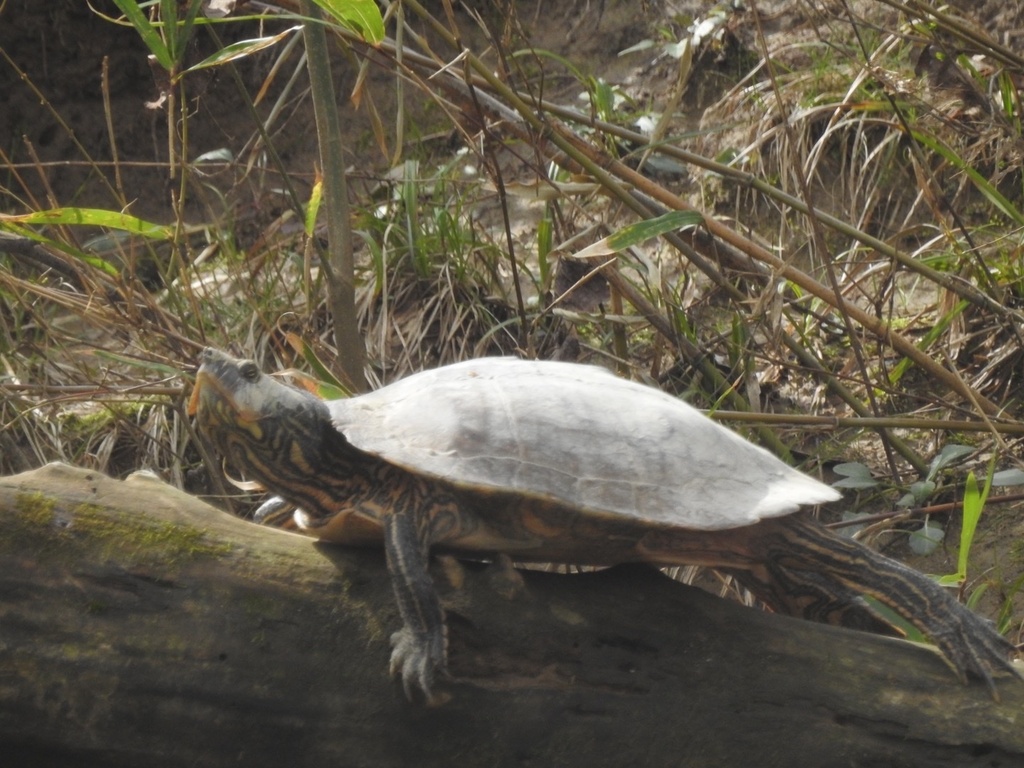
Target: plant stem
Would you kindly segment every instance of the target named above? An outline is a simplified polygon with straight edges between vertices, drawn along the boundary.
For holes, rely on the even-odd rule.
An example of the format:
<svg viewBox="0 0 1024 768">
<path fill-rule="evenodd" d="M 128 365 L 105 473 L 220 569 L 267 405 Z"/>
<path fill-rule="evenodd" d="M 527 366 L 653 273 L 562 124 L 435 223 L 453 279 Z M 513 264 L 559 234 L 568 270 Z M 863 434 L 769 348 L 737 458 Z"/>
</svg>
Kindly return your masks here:
<svg viewBox="0 0 1024 768">
<path fill-rule="evenodd" d="M 347 185 L 342 147 L 342 138 L 326 38 L 319 9 L 312 0 L 302 0 L 301 7 L 305 19 L 303 30 L 322 168 L 328 230 L 328 250 L 323 264 L 327 279 L 329 304 L 334 325 L 334 332 L 342 381 L 355 392 L 365 391 L 367 387 L 364 372 L 365 347 L 358 328 L 355 301 L 354 262 Z"/>
</svg>

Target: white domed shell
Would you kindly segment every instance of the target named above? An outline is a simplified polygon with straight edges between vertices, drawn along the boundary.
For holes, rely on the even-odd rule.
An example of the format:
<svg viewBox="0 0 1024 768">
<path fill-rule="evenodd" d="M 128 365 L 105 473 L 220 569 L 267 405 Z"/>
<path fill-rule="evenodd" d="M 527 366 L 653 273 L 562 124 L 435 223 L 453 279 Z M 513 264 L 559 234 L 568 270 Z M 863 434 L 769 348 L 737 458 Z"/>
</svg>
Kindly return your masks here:
<svg viewBox="0 0 1024 768">
<path fill-rule="evenodd" d="M 684 402 L 652 388 L 623 379 L 599 367 L 569 363 L 524 361 L 511 358 L 487 358 L 451 365 L 413 375 L 370 394 L 329 403 L 334 424 L 355 447 L 404 468 L 471 488 L 507 490 L 556 500 L 577 509 L 700 530 L 735 528 L 794 512 L 798 507 L 837 500 L 840 494 L 714 422 Z"/>
</svg>

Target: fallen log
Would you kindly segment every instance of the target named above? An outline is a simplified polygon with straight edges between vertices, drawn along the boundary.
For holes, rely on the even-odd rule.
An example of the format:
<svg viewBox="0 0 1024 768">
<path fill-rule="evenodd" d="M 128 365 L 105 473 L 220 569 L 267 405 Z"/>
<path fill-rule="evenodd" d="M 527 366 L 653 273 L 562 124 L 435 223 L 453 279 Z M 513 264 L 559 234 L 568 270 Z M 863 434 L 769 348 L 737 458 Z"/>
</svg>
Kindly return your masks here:
<svg viewBox="0 0 1024 768">
<path fill-rule="evenodd" d="M 450 702 L 433 710 L 409 703 L 386 674 L 390 633 L 400 625 L 382 552 L 316 545 L 307 537 L 249 524 L 143 474 L 122 481 L 57 464 L 0 480 L 0 752 L 3 766 L 343 766 L 558 765 L 954 766 L 1024 765 L 1024 683 L 1000 680 L 1001 703 L 992 702 L 983 684 L 960 685 L 936 652 L 927 647 L 763 613 L 727 602 L 637 565 L 575 575 L 521 571 L 521 582 L 495 566 L 439 564 L 434 571 L 446 603 L 450 629 Z"/>
</svg>

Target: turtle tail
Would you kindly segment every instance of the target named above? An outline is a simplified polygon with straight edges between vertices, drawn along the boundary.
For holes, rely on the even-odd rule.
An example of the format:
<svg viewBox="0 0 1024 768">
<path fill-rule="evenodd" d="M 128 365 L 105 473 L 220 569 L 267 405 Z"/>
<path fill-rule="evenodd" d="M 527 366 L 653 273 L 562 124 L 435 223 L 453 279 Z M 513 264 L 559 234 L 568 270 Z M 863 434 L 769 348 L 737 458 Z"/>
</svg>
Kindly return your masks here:
<svg viewBox="0 0 1024 768">
<path fill-rule="evenodd" d="M 991 623 L 975 614 L 952 597 L 948 591 L 926 576 L 851 539 L 840 536 L 799 515 L 777 520 L 772 535 L 764 537 L 763 563 L 768 573 L 753 572 L 740 580 L 752 581 L 753 590 L 785 610 L 848 626 L 864 622 L 866 628 L 888 624 L 874 614 L 858 597 L 865 594 L 893 611 L 920 631 L 935 644 L 962 681 L 973 675 L 982 680 L 996 698 L 994 676 L 1009 674 L 1016 676 L 1009 659 L 1016 649 L 1008 640 L 997 633 Z"/>
</svg>

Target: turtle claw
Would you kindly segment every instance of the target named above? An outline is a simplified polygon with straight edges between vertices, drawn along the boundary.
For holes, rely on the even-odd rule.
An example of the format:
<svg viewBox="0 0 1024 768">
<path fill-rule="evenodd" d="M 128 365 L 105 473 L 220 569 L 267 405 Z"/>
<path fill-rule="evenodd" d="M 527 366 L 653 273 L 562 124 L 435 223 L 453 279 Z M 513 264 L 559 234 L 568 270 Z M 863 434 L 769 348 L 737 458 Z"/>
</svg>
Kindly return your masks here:
<svg viewBox="0 0 1024 768">
<path fill-rule="evenodd" d="M 976 677 L 985 683 L 993 700 L 997 703 L 1000 699 L 995 683 L 995 677 L 1020 679 L 1020 675 L 1009 660 L 1017 652 L 1014 645 L 996 632 L 991 622 L 965 610 L 960 625 L 934 633 L 931 639 L 941 651 L 962 682 L 967 683 L 970 676 Z"/>
<path fill-rule="evenodd" d="M 409 702 L 414 702 L 421 696 L 428 706 L 438 706 L 445 703 L 451 697 L 446 694 L 435 694 L 433 687 L 437 675 L 446 675 L 445 666 L 445 645 L 443 632 L 436 636 L 417 634 L 407 626 L 391 635 L 392 651 L 389 670 L 392 679 L 401 675 L 404 692 Z"/>
</svg>

